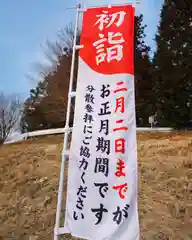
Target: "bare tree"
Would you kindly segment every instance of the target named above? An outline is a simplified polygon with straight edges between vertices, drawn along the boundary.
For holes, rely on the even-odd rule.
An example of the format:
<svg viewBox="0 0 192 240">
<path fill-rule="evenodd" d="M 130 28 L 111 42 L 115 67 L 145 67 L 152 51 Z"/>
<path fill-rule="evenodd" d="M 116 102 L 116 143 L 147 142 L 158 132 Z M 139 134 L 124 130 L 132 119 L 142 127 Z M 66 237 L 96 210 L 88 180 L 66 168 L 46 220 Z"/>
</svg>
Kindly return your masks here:
<svg viewBox="0 0 192 240">
<path fill-rule="evenodd" d="M 42 126 L 42 129 L 53 127 L 51 128 L 63 127 L 65 122 L 67 105 L 68 95 L 68 90 L 70 77 L 72 54 L 73 43 L 74 37 L 74 30 L 73 25 L 70 25 L 58 32 L 58 40 L 55 42 L 47 41 L 46 45 L 43 49 L 44 54 L 46 59 L 46 62 L 50 64 L 48 68 L 45 62 L 40 64 L 38 62 L 35 66 L 40 74 L 41 78 L 37 84 L 36 88 L 31 90 L 31 94 L 30 97 L 25 104 L 24 113 L 24 119 L 27 124 L 27 130 L 30 131 L 38 129 Z M 76 57 L 74 75 L 74 79 L 73 90 L 77 89 L 76 88 L 77 77 L 78 61 L 78 57 L 77 59 L 78 52 L 76 52 Z M 74 110 L 74 98 L 72 101 L 70 123 L 72 125 Z M 77 42 L 79 45 L 80 39 L 80 31 L 78 33 Z M 33 80 L 34 78 L 27 77 Z"/>
<path fill-rule="evenodd" d="M 8 137 L 11 133 L 12 133 L 18 128 L 21 116 L 22 110 L 22 104 L 20 98 L 16 95 L 5 95 L 5 94 L 1 92 L 0 95 L 0 144 L 4 143 L 4 142 Z"/>
<path fill-rule="evenodd" d="M 63 57 L 64 55 L 70 57 L 72 54 L 73 45 L 74 33 L 74 28 L 73 24 L 70 24 L 64 28 L 59 30 L 57 34 L 58 41 L 54 41 L 46 40 L 45 44 L 41 44 L 42 54 L 43 56 L 44 54 L 44 61 L 42 62 L 35 62 L 31 64 L 31 73 L 29 73 L 25 74 L 26 78 L 27 79 L 28 79 L 30 83 L 34 83 L 38 84 L 39 81 L 43 81 L 46 77 L 55 71 L 59 62 Z M 77 41 L 79 44 L 80 38 L 80 31 L 78 31 Z"/>
</svg>

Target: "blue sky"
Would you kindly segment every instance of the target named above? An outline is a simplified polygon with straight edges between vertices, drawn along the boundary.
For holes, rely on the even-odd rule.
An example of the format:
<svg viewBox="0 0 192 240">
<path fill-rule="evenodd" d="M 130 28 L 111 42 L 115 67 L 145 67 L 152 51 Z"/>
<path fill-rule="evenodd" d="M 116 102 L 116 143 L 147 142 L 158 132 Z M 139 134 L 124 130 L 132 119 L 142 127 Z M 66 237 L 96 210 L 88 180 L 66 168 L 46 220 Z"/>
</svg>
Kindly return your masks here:
<svg viewBox="0 0 192 240">
<path fill-rule="evenodd" d="M 37 83 L 34 81 L 30 81 L 25 75 L 35 76 L 37 72 L 34 68 L 34 63 L 39 62 L 44 62 L 43 47 L 47 39 L 53 41 L 57 38 L 57 34 L 58 30 L 64 27 L 75 19 L 75 10 L 67 10 L 68 7 L 75 6 L 76 2 L 75 0 L 35 0 L 31 1 L 27 0 L 2 0 L 0 10 L 0 91 L 7 93 L 19 93 L 23 98 L 28 97 L 30 88 L 34 87 Z M 146 30 L 147 37 L 145 38 L 148 45 L 155 49 L 155 43 L 153 40 L 157 25 L 159 21 L 159 15 L 163 0 L 140 0 L 141 4 L 137 5 L 137 14 L 143 13 L 144 17 L 144 21 L 148 26 Z M 130 1 L 116 0 L 83 0 L 80 2 L 88 5 L 113 4 L 113 3 L 118 4 L 124 3 Z"/>
</svg>

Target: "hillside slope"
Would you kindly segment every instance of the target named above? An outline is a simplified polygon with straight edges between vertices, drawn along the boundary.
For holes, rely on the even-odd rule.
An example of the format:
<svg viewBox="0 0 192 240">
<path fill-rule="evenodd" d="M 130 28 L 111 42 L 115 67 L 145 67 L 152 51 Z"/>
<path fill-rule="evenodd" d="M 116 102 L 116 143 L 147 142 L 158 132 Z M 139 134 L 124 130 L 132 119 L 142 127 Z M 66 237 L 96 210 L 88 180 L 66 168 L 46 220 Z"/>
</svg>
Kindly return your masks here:
<svg viewBox="0 0 192 240">
<path fill-rule="evenodd" d="M 60 155 L 62 148 L 63 136 L 50 136 L 42 138 L 30 140 L 17 144 L 7 145 L 0 147 L 0 239 L 7 240 L 26 240 L 24 239 L 37 240 L 52 239 L 55 217 L 58 185 L 60 166 Z M 142 239 L 151 240 L 155 239 L 168 240 L 192 240 L 192 137 L 192 133 L 184 133 L 180 134 L 172 133 L 162 133 L 154 134 L 144 133 L 138 135 L 139 174 L 140 180 L 139 192 L 140 220 Z M 67 237 L 65 239 L 72 239 Z"/>
</svg>

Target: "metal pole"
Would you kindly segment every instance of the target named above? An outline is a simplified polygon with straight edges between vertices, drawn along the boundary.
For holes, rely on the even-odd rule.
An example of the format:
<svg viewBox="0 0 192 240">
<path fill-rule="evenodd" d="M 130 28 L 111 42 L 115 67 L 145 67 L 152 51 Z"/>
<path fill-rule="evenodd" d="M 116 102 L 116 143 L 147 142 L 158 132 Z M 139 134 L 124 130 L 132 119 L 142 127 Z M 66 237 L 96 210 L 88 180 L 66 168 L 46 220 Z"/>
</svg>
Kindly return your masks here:
<svg viewBox="0 0 192 240">
<path fill-rule="evenodd" d="M 67 110 L 66 123 L 65 127 L 68 128 L 69 126 L 69 121 L 71 106 L 71 95 L 70 95 L 72 91 L 73 80 L 74 76 L 75 59 L 76 49 L 76 45 L 78 29 L 79 13 L 79 9 L 80 11 L 81 6 L 82 5 L 78 4 L 77 5 L 76 21 L 75 26 L 74 39 L 73 46 L 72 61 L 70 77 L 69 90 L 68 103 Z"/>
<path fill-rule="evenodd" d="M 59 187 L 58 194 L 58 198 L 56 216 L 55 226 L 54 235 L 54 240 L 58 240 L 60 224 L 61 213 L 62 209 L 62 201 L 64 182 L 65 172 L 66 159 L 67 155 L 66 153 L 68 140 L 69 128 L 69 123 L 71 108 L 71 101 L 72 95 L 71 95 L 73 83 L 74 74 L 75 60 L 76 47 L 77 35 L 78 28 L 79 12 L 81 5 L 79 4 L 75 7 L 77 8 L 76 17 L 75 30 L 74 35 L 73 50 L 72 57 L 72 61 L 71 70 L 69 87 L 68 102 L 67 107 L 66 122 L 65 127 L 66 131 L 64 135 L 64 142 L 63 146 L 62 159 L 60 175 Z"/>
</svg>

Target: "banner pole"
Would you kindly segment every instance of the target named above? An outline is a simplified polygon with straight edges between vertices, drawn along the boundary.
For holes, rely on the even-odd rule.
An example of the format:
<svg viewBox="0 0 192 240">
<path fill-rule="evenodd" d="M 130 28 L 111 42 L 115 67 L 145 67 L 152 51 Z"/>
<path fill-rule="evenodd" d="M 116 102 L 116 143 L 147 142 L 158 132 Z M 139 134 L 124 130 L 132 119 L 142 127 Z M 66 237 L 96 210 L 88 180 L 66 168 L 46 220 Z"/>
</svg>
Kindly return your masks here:
<svg viewBox="0 0 192 240">
<path fill-rule="evenodd" d="M 81 6 L 80 4 L 77 4 L 76 9 L 77 9 L 76 16 L 75 29 L 74 33 L 73 50 L 72 57 L 71 70 L 69 87 L 68 96 L 67 112 L 66 117 L 66 122 L 65 127 L 66 131 L 64 134 L 64 142 L 63 146 L 62 159 L 60 175 L 59 188 L 58 192 L 58 196 L 57 207 L 55 224 L 54 235 L 54 240 L 58 240 L 58 236 L 61 234 L 59 232 L 61 215 L 62 207 L 63 190 L 64 186 L 65 171 L 66 161 L 67 156 L 69 156 L 68 152 L 67 154 L 67 149 L 68 137 L 70 129 L 69 128 L 69 124 L 71 108 L 71 98 L 75 96 L 72 93 L 73 82 L 74 74 L 75 61 L 76 45 L 78 31 L 78 28 L 79 14 Z"/>
</svg>

